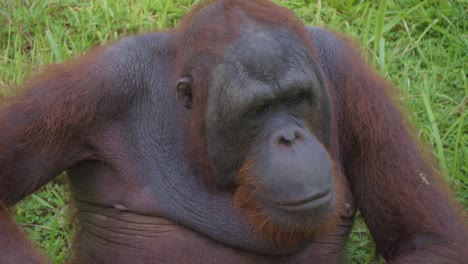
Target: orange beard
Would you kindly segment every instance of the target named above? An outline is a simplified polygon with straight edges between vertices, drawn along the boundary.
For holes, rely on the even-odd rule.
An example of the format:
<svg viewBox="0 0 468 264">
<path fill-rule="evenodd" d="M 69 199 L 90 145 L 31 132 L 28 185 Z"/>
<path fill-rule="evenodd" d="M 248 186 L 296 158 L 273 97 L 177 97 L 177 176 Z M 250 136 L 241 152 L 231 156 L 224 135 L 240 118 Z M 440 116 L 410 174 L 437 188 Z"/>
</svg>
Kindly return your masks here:
<svg viewBox="0 0 468 264">
<path fill-rule="evenodd" d="M 339 214 L 338 210 L 324 216 L 317 216 L 309 221 L 302 219 L 300 223 L 291 214 L 291 219 L 287 219 L 285 224 L 279 226 L 272 221 L 265 212 L 264 205 L 258 202 L 258 197 L 268 197 L 262 194 L 263 191 L 261 185 L 257 183 L 254 176 L 250 174 L 251 169 L 255 163 L 247 160 L 241 168 L 236 178 L 238 184 L 234 196 L 234 201 L 237 212 L 245 217 L 252 228 L 264 239 L 272 241 L 277 247 L 286 249 L 291 248 L 296 248 L 302 245 L 306 242 L 312 240 L 322 233 L 329 231 L 335 224 L 338 218 Z M 338 205 L 342 203 L 343 199 L 336 184 L 334 184 L 334 189 L 336 196 L 336 208 L 341 208 Z"/>
</svg>

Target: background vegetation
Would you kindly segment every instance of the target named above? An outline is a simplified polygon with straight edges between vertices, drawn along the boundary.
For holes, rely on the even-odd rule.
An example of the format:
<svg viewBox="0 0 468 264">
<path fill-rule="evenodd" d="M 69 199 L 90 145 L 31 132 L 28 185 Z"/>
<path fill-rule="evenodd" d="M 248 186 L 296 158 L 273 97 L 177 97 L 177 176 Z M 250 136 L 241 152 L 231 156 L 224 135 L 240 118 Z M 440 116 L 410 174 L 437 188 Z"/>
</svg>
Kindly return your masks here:
<svg viewBox="0 0 468 264">
<path fill-rule="evenodd" d="M 319 25 L 351 35 L 362 44 L 364 51 L 375 66 L 402 91 L 402 99 L 407 101 L 411 119 L 418 129 L 418 136 L 432 148 L 444 175 L 450 182 L 464 208 L 468 208 L 468 126 L 466 109 L 468 101 L 467 73 L 468 35 L 468 0 L 398 0 L 379 1 L 347 0 L 314 1 L 300 0 L 276 0 L 280 4 L 292 9 L 309 25 Z M 39 66 L 54 63 L 58 63 L 86 52 L 93 46 L 104 45 L 125 36 L 161 30 L 174 26 L 193 4 L 193 0 L 124 0 L 7 0 L 0 3 L 0 97 L 11 95 L 14 91 L 13 86 L 19 84 Z M 16 218 L 30 235 L 47 253 L 54 263 L 63 263 L 70 251 L 70 243 L 73 239 L 74 226 L 66 220 L 70 199 L 66 192 L 66 178 L 63 175 L 14 207 Z M 350 263 L 375 263 L 373 243 L 362 221 L 357 221 L 347 248 Z"/>
</svg>

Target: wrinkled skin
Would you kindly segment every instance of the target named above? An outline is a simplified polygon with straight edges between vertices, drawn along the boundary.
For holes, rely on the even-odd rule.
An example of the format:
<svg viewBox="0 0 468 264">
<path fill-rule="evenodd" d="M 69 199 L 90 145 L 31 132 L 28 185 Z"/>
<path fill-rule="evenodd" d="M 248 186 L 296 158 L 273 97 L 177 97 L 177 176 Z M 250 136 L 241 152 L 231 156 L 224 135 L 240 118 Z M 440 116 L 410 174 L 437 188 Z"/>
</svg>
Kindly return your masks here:
<svg viewBox="0 0 468 264">
<path fill-rule="evenodd" d="M 126 38 L 107 48 L 66 64 L 54 66 L 28 84 L 30 90 L 0 111 L 0 196 L 0 263 L 42 262 L 38 255 L 22 236 L 6 213 L 6 208 L 33 192 L 64 170 L 68 172 L 81 226 L 74 262 L 86 263 L 343 263 L 343 248 L 351 228 L 356 209 L 360 210 L 376 242 L 378 252 L 391 263 L 462 263 L 465 258 L 466 233 L 445 195 L 438 187 L 434 170 L 426 162 L 405 126 L 404 120 L 385 92 L 389 85 L 369 68 L 349 45 L 328 31 L 318 28 L 306 28 L 285 10 L 267 3 L 267 11 L 275 10 L 275 19 L 265 24 L 261 15 L 254 17 L 248 13 L 254 9 L 225 9 L 223 5 L 251 5 L 247 2 L 226 0 L 217 2 L 197 11 L 179 30 Z M 236 23 L 221 23 L 228 18 L 239 18 Z"/>
<path fill-rule="evenodd" d="M 197 263 L 216 262 L 216 256 L 228 263 L 236 263 L 248 261 L 276 261 L 280 263 L 289 260 L 323 259 L 335 263 L 342 258 L 343 247 L 352 224 L 354 212 L 352 208 L 344 210 L 335 228 L 314 241 L 304 241 L 292 248 L 286 249 L 276 248 L 274 244 L 257 237 L 245 224 L 245 219 L 233 209 L 231 192 L 223 193 L 212 189 L 188 164 L 183 131 L 184 122 L 180 123 L 180 112 L 170 111 L 177 103 L 171 89 L 159 89 L 149 86 L 132 110 L 115 126 L 107 124 L 102 138 L 97 138 L 98 149 L 105 149 L 110 155 L 105 162 L 85 162 L 73 167 L 69 171 L 73 193 L 80 211 L 80 221 L 83 229 L 81 247 L 83 262 L 88 263 L 92 258 L 110 262 L 115 259 L 156 259 L 161 262 L 172 261 L 182 253 L 189 259 L 201 259 Z M 242 131 L 246 124 L 231 122 L 242 118 L 231 114 L 256 103 L 240 97 L 240 102 L 231 102 L 234 109 L 227 109 L 229 100 L 222 104 L 231 117 L 217 116 L 217 103 L 208 103 L 207 123 L 220 124 L 207 133 L 226 136 L 225 130 L 232 130 L 233 139 L 244 144 L 225 146 L 230 139 L 210 138 L 210 144 L 239 153 L 253 142 L 247 138 L 251 131 Z M 130 54 L 132 49 L 138 48 L 143 57 L 163 48 L 154 44 L 172 39 L 169 34 L 153 34 L 125 39 L 106 52 L 114 52 Z M 272 184 L 268 194 L 274 194 L 273 198 L 281 198 L 282 194 L 300 194 L 299 198 L 282 198 L 292 200 L 307 197 L 308 193 L 302 194 L 298 188 L 313 190 L 318 185 L 329 191 L 333 179 L 330 171 L 322 174 L 318 170 L 317 177 L 305 178 L 299 182 L 292 181 L 287 188 L 275 190 L 279 184 Z M 317 219 L 309 216 L 335 210 L 334 195 L 333 191 L 330 200 L 325 199 L 325 205 L 318 206 L 313 203 L 279 210 L 275 208 L 269 210 L 279 221 L 291 218 L 300 221 L 302 213 L 305 217 L 303 221 L 311 221 Z M 283 69 L 278 69 L 278 75 L 291 75 L 287 79 L 312 83 L 307 87 L 321 87 L 315 73 L 305 67 L 314 63 L 310 54 L 301 65 L 285 65 Z M 143 78 L 142 83 L 151 82 L 152 74 L 163 77 L 167 68 L 159 68 L 155 65 L 143 65 L 136 63 L 141 60 L 137 57 L 124 63 L 135 65 Z M 278 126 L 287 129 L 294 124 L 287 123 L 287 113 L 281 112 L 281 104 L 277 113 L 271 113 L 271 122 L 267 116 L 260 126 Z M 304 145 L 313 150 L 324 151 L 324 147 L 309 133 Z M 314 166 L 315 162 L 319 162 L 330 168 L 330 162 L 327 153 L 324 160 L 312 159 L 305 162 L 295 158 L 305 166 Z M 233 72 L 232 65 L 226 63 L 218 65 L 212 76 L 223 76 L 216 71 Z M 304 99 L 299 105 L 291 105 L 297 112 L 307 111 L 311 103 Z M 256 157 L 267 159 L 269 154 L 282 155 L 280 144 L 279 151 L 266 149 Z M 270 255 L 296 252 L 291 256 L 279 258 L 256 255 L 252 252 Z M 281 168 L 270 168 L 260 162 L 258 170 L 277 171 Z M 239 72 L 240 78 L 232 80 L 233 84 L 250 81 L 249 77 L 244 78 Z M 305 79 L 295 71 L 309 71 L 311 77 Z M 343 176 L 336 173 L 335 180 L 347 185 Z M 269 146 L 268 138 L 262 135 L 258 139 L 267 141 L 259 144 Z M 166 119 L 153 118 L 160 112 L 166 113 Z M 304 131 L 305 124 L 298 121 L 297 130 Z M 329 145 L 331 135 L 324 135 L 323 140 Z M 323 155 L 309 150 L 308 156 Z M 255 238 L 250 241 L 244 238 L 245 233 Z M 285 98 L 273 95 L 280 102 L 284 102 Z M 167 55 L 172 48 L 163 46 Z M 215 86 L 224 79 L 213 80 Z M 221 93 L 209 98 L 229 95 Z M 147 44 L 148 52 L 140 51 Z M 146 87 L 138 83 L 131 87 Z M 256 122 L 262 122 L 257 112 Z M 263 98 L 258 96 L 257 101 L 263 102 Z M 270 86 L 262 86 L 266 92 Z M 249 95 L 241 91 L 237 95 Z M 119 134 L 119 138 L 107 136 Z M 249 57 L 239 54 L 240 59 Z M 315 170 L 311 167 L 301 171 Z M 292 110 L 290 105 L 283 110 Z M 188 110 L 181 109 L 183 115 Z M 352 201 L 349 194 L 348 205 Z M 251 63 L 259 59 L 252 58 Z M 304 188 L 307 184 L 313 188 Z M 134 164 L 129 167 L 126 162 Z"/>
</svg>

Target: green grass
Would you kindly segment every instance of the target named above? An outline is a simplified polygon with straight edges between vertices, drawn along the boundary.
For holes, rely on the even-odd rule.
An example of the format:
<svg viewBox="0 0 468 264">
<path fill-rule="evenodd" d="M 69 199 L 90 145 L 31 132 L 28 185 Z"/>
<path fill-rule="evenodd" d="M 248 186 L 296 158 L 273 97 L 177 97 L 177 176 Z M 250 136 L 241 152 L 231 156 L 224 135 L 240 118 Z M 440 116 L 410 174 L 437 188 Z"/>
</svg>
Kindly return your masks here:
<svg viewBox="0 0 468 264">
<path fill-rule="evenodd" d="M 468 115 L 466 110 L 468 102 L 467 70 L 468 64 L 468 0 L 450 1 L 435 0 L 375 1 L 342 0 L 319 1 L 291 0 L 277 2 L 292 9 L 309 25 L 325 25 L 330 29 L 342 32 L 354 37 L 363 45 L 364 52 L 380 72 L 400 88 L 403 94 L 402 99 L 407 103 L 411 119 L 418 129 L 418 136 L 433 149 L 441 170 L 451 184 L 464 208 L 468 208 Z M 10 0 L 0 2 L 0 96 L 14 93 L 11 87 L 20 83 L 41 65 L 60 62 L 79 55 L 98 45 L 109 43 L 125 36 L 155 31 L 174 26 L 192 5 L 194 1 L 184 0 L 161 1 L 145 0 L 140 1 L 96 0 L 83 1 L 69 0 Z M 34 240 L 38 242 L 54 263 L 62 263 L 69 252 L 74 230 L 72 224 L 66 220 L 67 212 L 71 210 L 64 185 L 65 177 L 61 177 L 14 207 L 17 219 Z M 356 224 L 348 244 L 347 252 L 351 263 L 372 263 L 374 259 L 374 246 L 363 222 L 359 220 Z"/>
</svg>

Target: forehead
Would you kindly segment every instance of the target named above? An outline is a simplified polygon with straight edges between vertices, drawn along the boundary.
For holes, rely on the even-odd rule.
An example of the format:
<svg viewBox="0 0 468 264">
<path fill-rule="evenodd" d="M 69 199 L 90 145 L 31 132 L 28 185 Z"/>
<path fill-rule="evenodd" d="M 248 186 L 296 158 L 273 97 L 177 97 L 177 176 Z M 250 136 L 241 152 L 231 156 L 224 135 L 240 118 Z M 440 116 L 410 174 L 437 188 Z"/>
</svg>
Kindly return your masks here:
<svg viewBox="0 0 468 264">
<path fill-rule="evenodd" d="M 246 97 L 253 93 L 258 94 L 259 92 L 267 94 L 271 97 L 281 90 L 291 85 L 310 82 L 314 78 L 313 59 L 309 49 L 301 39 L 294 35 L 286 31 L 278 30 L 274 30 L 257 29 L 241 36 L 233 43 L 224 48 L 223 58 L 219 64 L 215 66 L 212 72 L 210 86 L 211 94 L 215 93 L 219 96 L 225 95 L 231 98 L 242 97 L 242 101 Z"/>
<path fill-rule="evenodd" d="M 312 58 L 308 47 L 296 36 L 285 31 L 279 30 L 256 29 L 248 33 L 244 34 L 232 44 L 225 47 L 224 52 L 223 61 L 220 66 L 227 72 L 234 72 L 247 74 L 249 77 L 266 83 L 280 79 L 290 71 L 297 71 L 305 68 Z"/>
</svg>

